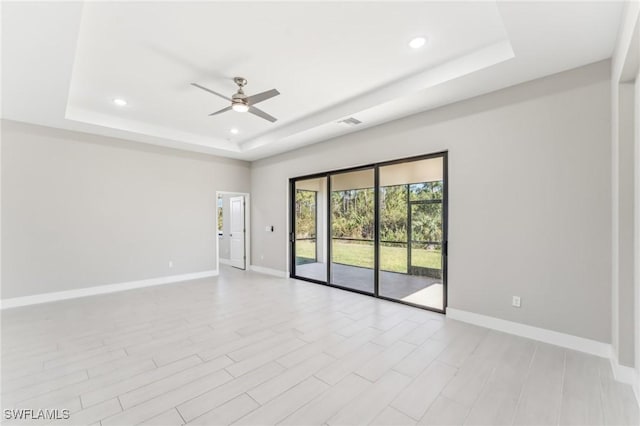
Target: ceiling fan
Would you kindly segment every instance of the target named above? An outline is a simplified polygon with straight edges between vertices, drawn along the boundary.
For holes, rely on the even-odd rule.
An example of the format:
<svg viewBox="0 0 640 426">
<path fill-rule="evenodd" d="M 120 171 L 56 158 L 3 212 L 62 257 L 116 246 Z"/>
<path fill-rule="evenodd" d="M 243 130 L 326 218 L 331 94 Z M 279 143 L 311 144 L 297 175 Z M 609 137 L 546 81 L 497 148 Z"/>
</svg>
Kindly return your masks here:
<svg viewBox="0 0 640 426">
<path fill-rule="evenodd" d="M 277 89 L 273 89 L 250 96 L 246 96 L 244 93 L 243 88 L 247 83 L 246 79 L 242 77 L 236 77 L 232 80 L 238 85 L 238 91 L 230 98 L 200 85 L 196 83 L 191 83 L 191 85 L 213 94 L 231 102 L 231 105 L 216 112 L 209 114 L 209 116 L 212 116 L 232 110 L 239 112 L 249 112 L 255 115 L 271 122 L 277 121 L 277 119 L 254 106 L 256 104 L 276 96 L 280 94 Z"/>
</svg>

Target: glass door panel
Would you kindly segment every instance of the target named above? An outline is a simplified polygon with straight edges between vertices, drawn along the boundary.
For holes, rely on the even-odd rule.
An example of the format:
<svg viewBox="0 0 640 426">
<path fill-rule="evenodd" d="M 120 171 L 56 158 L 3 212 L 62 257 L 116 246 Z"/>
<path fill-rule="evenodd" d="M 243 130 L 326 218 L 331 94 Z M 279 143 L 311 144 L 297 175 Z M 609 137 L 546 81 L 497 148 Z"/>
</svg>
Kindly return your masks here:
<svg viewBox="0 0 640 426">
<path fill-rule="evenodd" d="M 440 199 L 435 201 L 417 202 L 411 202 L 411 255 L 410 270 L 412 275 L 420 275 L 438 278 L 442 279 L 442 203 Z"/>
<path fill-rule="evenodd" d="M 327 265 L 326 261 L 327 253 L 325 240 L 326 218 L 326 192 L 326 178 L 319 178 L 296 181 L 294 188 L 294 242 L 293 246 L 295 263 L 294 276 L 326 282 L 327 272 Z"/>
<path fill-rule="evenodd" d="M 330 175 L 331 201 L 330 233 L 331 237 L 331 271 L 330 284 L 369 293 L 374 293 L 374 261 L 375 257 L 374 242 L 374 168 Z"/>
<path fill-rule="evenodd" d="M 396 273 L 406 274 L 408 271 L 409 260 L 407 247 L 408 199 L 409 195 L 407 185 L 392 185 L 380 188 L 380 267 L 381 271 Z"/>
<path fill-rule="evenodd" d="M 442 156 L 430 159 L 407 162 L 379 167 L 380 183 L 379 194 L 380 224 L 379 228 L 380 246 L 379 295 L 385 297 L 435 309 L 440 311 L 444 309 L 442 243 L 443 245 L 443 175 L 444 164 Z"/>
</svg>

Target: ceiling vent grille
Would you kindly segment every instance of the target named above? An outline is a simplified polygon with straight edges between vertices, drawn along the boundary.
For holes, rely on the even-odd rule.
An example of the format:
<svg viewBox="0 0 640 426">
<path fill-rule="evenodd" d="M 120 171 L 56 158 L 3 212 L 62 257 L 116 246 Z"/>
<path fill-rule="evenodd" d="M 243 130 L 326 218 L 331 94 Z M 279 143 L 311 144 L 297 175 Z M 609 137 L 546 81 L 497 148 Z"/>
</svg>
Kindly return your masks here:
<svg viewBox="0 0 640 426">
<path fill-rule="evenodd" d="M 349 118 L 342 120 L 337 123 L 340 123 L 345 124 L 349 126 L 354 126 L 358 125 L 362 123 L 361 121 L 353 117 L 349 117 Z"/>
</svg>

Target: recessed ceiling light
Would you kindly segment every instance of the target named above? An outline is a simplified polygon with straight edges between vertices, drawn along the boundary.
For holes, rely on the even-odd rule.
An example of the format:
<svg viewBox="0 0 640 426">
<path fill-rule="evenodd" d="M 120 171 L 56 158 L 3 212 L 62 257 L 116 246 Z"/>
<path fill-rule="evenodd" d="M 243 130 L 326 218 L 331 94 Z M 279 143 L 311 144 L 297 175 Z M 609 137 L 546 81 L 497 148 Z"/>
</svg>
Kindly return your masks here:
<svg viewBox="0 0 640 426">
<path fill-rule="evenodd" d="M 115 98 L 117 99 L 113 99 L 113 103 L 119 106 L 125 106 L 127 105 L 127 101 L 123 99 L 119 98 Z"/>
<path fill-rule="evenodd" d="M 239 133 L 239 130 L 236 128 L 232 128 L 231 130 L 230 128 L 230 133 L 234 134 L 234 135 Z"/>
<path fill-rule="evenodd" d="M 409 43 L 409 46 L 414 49 L 417 49 L 423 47 L 426 42 L 426 38 L 424 37 L 415 37 L 417 38 L 413 38 Z"/>
</svg>

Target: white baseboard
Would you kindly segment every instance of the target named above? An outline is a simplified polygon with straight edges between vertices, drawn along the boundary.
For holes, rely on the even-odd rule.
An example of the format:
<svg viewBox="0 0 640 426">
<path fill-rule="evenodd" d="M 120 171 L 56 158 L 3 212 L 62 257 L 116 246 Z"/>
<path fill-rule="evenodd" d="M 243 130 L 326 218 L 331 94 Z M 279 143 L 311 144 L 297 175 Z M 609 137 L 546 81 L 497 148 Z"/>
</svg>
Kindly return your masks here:
<svg viewBox="0 0 640 426">
<path fill-rule="evenodd" d="M 217 276 L 218 270 L 209 270 L 200 272 L 178 275 L 154 278 L 142 280 L 90 287 L 72 290 L 39 294 L 35 295 L 5 299 L 1 300 L 0 305 L 0 309 L 5 309 L 77 298 L 129 290 L 139 288 L 168 284 L 177 282 Z"/>
<path fill-rule="evenodd" d="M 610 344 L 550 330 L 536 327 L 470 312 L 447 307 L 446 313 L 449 318 L 496 330 L 571 349 L 610 359 L 612 353 Z"/>
<path fill-rule="evenodd" d="M 289 276 L 287 272 L 269 268 L 261 267 L 262 266 L 251 265 L 249 270 L 260 273 L 274 276 L 282 278 L 286 278 Z"/>
<path fill-rule="evenodd" d="M 638 405 L 640 408 L 640 376 L 634 368 L 622 365 L 620 365 L 614 350 L 609 358 L 611 367 L 615 380 L 622 383 L 629 384 L 632 388 Z"/>
<path fill-rule="evenodd" d="M 220 264 L 231 265 L 231 261 L 232 260 L 228 259 L 219 258 L 219 262 Z"/>
<path fill-rule="evenodd" d="M 634 389 L 635 393 L 636 383 L 636 372 L 634 368 L 622 365 L 620 365 L 616 355 L 613 350 L 610 358 L 610 362 L 614 377 L 617 381 L 631 385 Z"/>
<path fill-rule="evenodd" d="M 532 326 L 452 308 L 447 308 L 446 312 L 448 318 L 457 320 L 515 335 L 598 356 L 609 359 L 615 381 L 631 385 L 635 395 L 636 401 L 640 407 L 640 377 L 635 368 L 620 365 L 611 345 L 606 343 Z"/>
</svg>

